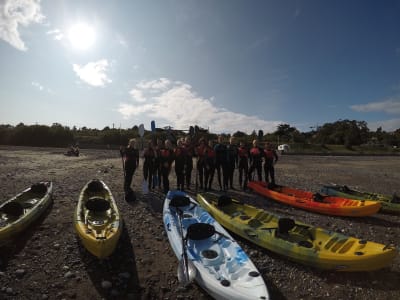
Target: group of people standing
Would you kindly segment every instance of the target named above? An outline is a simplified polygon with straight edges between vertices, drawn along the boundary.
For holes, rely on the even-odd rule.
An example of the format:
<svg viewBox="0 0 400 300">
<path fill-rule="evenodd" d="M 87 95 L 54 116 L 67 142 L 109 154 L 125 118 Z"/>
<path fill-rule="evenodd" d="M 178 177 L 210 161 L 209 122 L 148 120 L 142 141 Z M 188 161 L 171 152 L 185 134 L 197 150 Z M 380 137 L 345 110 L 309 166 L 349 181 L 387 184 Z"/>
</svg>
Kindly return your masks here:
<svg viewBox="0 0 400 300">
<path fill-rule="evenodd" d="M 192 186 L 193 158 L 196 158 L 196 188 L 211 190 L 215 173 L 217 174 L 217 179 L 220 190 L 234 189 L 234 171 L 238 168 L 239 176 L 239 185 L 241 189 L 246 190 L 247 182 L 253 179 L 256 172 L 258 180 L 262 182 L 262 171 L 264 167 L 265 181 L 275 184 L 274 164 L 278 161 L 278 156 L 271 144 L 267 142 L 264 148 L 260 147 L 257 140 L 253 140 L 252 147 L 248 148 L 242 141 L 238 146 L 234 137 L 230 137 L 229 143 L 225 143 L 224 136 L 219 136 L 215 146 L 213 140 L 208 141 L 204 138 L 200 138 L 195 144 L 190 137 L 178 139 L 175 147 L 169 139 L 163 141 L 158 139 L 156 143 L 150 140 L 143 150 L 143 177 L 149 190 L 162 187 L 165 194 L 170 190 L 169 177 L 174 163 L 177 186 L 175 187 L 180 190 L 190 190 Z M 126 198 L 133 194 L 131 187 L 132 178 L 139 164 L 139 150 L 135 139 L 131 139 L 127 147 L 120 147 L 121 155 L 124 159 L 124 187 Z"/>
</svg>

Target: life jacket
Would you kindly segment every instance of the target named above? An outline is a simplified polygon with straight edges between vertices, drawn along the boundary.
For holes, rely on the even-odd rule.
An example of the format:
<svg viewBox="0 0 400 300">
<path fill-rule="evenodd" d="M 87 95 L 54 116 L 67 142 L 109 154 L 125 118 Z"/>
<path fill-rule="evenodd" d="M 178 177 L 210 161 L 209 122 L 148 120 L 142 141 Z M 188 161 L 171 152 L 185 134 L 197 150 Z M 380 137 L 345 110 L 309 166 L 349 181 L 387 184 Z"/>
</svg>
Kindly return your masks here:
<svg viewBox="0 0 400 300">
<path fill-rule="evenodd" d="M 238 152 L 238 156 L 241 158 L 248 158 L 249 152 L 248 154 L 248 150 L 244 147 L 239 147 Z"/>
<path fill-rule="evenodd" d="M 216 154 L 213 148 L 209 147 L 206 147 L 206 152 L 207 158 L 215 158 L 216 156 Z"/>
<path fill-rule="evenodd" d="M 160 149 L 160 162 L 162 163 L 169 162 L 167 163 L 171 164 L 174 158 L 174 154 L 173 150 L 169 149 L 168 149 L 162 148 L 164 149 Z"/>
<path fill-rule="evenodd" d="M 200 158 L 204 156 L 206 148 L 206 146 L 198 146 L 197 149 L 197 154 L 199 157 Z"/>
<path fill-rule="evenodd" d="M 275 158 L 274 157 L 274 154 L 273 150 L 267 149 L 264 150 L 264 151 L 266 158 L 271 159 Z"/>
<path fill-rule="evenodd" d="M 262 155 L 263 154 L 259 147 L 253 147 L 252 149 L 251 147 L 250 154 L 251 156 L 255 158 L 258 157 L 256 158 L 260 158 Z"/>
</svg>

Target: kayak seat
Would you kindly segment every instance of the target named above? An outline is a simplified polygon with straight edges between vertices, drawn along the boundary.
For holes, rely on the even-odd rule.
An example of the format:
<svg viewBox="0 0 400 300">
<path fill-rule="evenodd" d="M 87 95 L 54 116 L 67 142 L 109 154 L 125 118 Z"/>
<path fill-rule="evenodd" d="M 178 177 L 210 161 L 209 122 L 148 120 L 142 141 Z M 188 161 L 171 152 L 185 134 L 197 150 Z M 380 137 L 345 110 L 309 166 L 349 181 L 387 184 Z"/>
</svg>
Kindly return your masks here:
<svg viewBox="0 0 400 300">
<path fill-rule="evenodd" d="M 324 196 L 317 192 L 318 193 L 313 194 L 313 199 L 312 197 L 313 201 L 314 201 L 323 203 L 324 201 L 325 196 L 324 198 Z"/>
<path fill-rule="evenodd" d="M 289 231 L 294 228 L 295 224 L 295 221 L 289 218 L 280 218 L 278 222 L 278 227 L 276 231 L 276 235 L 277 237 L 286 238 L 289 236 Z"/>
<path fill-rule="evenodd" d="M 186 239 L 195 240 L 202 240 L 207 239 L 214 235 L 216 233 L 215 230 L 214 226 L 211 225 L 206 223 L 195 223 L 193 224 L 192 224 L 187 228 Z"/>
<path fill-rule="evenodd" d="M 190 205 L 190 198 L 186 196 L 178 195 L 174 196 L 173 197 L 170 201 L 169 205 L 176 208 L 177 207 L 181 207 Z"/>
<path fill-rule="evenodd" d="M 105 212 L 111 208 L 109 201 L 108 201 L 103 198 L 99 197 L 92 197 L 86 201 L 85 206 L 88 211 L 96 213 L 101 213 Z"/>
<path fill-rule="evenodd" d="M 31 186 L 31 192 L 39 194 L 45 194 L 47 192 L 47 188 L 46 184 L 42 183 L 36 183 Z"/>
<path fill-rule="evenodd" d="M 7 202 L 1 209 L 1 211 L 9 216 L 18 218 L 19 217 L 24 213 L 24 209 L 22 205 L 18 202 Z"/>
</svg>

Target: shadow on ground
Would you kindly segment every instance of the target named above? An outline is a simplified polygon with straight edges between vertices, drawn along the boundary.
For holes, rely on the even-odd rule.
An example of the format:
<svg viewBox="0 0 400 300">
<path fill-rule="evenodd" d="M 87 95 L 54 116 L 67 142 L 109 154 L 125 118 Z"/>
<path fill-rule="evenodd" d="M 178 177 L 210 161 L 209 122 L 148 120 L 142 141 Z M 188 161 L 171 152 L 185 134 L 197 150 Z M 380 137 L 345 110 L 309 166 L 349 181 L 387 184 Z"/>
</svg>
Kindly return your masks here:
<svg viewBox="0 0 400 300">
<path fill-rule="evenodd" d="M 86 270 L 93 284 L 93 285 L 101 296 L 106 299 L 140 299 L 142 294 L 142 287 L 140 286 L 136 263 L 136 259 L 128 232 L 125 226 L 124 227 L 117 247 L 112 255 L 108 258 L 100 260 L 89 253 L 82 245 L 79 240 L 79 251 Z"/>
</svg>

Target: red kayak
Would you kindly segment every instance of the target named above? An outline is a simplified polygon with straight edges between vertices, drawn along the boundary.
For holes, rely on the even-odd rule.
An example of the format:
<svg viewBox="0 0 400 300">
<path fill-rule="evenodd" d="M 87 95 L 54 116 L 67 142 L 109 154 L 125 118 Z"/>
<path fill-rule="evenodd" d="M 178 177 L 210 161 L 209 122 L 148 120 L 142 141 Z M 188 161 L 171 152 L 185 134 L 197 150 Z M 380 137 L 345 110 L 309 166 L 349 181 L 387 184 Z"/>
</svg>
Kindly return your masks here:
<svg viewBox="0 0 400 300">
<path fill-rule="evenodd" d="M 306 210 L 323 214 L 341 216 L 353 216 L 360 217 L 372 215 L 378 212 L 381 207 L 380 203 L 376 201 L 363 201 L 333 196 L 323 195 L 303 190 L 277 185 L 271 186 L 267 186 L 267 183 L 259 181 L 252 181 L 246 186 L 261 195 L 279 202 Z"/>
</svg>

